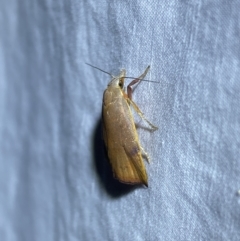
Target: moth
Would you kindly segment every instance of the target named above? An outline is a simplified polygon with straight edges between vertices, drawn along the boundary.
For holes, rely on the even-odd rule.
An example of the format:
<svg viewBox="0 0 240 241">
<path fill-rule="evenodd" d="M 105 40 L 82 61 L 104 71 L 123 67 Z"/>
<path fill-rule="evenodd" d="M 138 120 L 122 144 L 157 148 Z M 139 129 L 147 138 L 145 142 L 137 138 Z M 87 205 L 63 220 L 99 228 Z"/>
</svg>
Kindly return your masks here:
<svg viewBox="0 0 240 241">
<path fill-rule="evenodd" d="M 132 112 L 131 107 L 137 112 L 140 117 L 148 123 L 153 130 L 159 129 L 147 120 L 142 112 L 132 99 L 132 86 L 143 80 L 151 66 L 148 66 L 144 72 L 137 78 L 133 79 L 131 83 L 127 87 L 127 94 L 124 90 L 124 82 L 125 78 L 133 78 L 131 77 L 126 77 L 126 72 L 124 68 L 117 77 L 113 76 L 107 72 L 102 71 L 109 74 L 112 78 L 103 94 L 102 114 L 103 132 L 103 136 L 108 156 L 112 169 L 115 178 L 121 182 L 127 184 L 142 184 L 148 187 L 148 178 L 145 166 L 143 160 L 144 155 L 148 161 L 148 156 L 141 146 L 139 140 Z M 95 68 L 102 70 L 94 66 L 90 65 Z"/>
</svg>

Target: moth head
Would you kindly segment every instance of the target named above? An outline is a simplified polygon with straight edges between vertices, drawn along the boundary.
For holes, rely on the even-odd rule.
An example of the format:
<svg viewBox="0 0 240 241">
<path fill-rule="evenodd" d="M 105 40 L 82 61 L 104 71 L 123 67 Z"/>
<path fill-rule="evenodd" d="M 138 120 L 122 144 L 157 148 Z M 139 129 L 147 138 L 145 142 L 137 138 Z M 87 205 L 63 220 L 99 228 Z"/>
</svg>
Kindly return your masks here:
<svg viewBox="0 0 240 241">
<path fill-rule="evenodd" d="M 118 85 L 122 90 L 124 86 L 124 81 L 126 73 L 125 69 L 124 69 L 122 70 L 121 71 L 119 77 L 118 75 L 119 79 L 118 81 Z"/>
<path fill-rule="evenodd" d="M 123 89 L 124 85 L 124 81 L 126 73 L 125 69 L 122 69 L 119 75 L 115 77 L 114 76 L 108 85 L 109 86 L 110 86 Z"/>
</svg>

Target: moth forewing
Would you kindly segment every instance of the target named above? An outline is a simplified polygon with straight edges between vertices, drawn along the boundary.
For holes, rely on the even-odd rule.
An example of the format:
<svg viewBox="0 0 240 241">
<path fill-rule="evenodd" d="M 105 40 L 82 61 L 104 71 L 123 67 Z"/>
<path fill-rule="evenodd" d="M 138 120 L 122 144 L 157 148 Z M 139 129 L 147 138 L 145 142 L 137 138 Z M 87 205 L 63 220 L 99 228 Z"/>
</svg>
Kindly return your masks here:
<svg viewBox="0 0 240 241">
<path fill-rule="evenodd" d="M 128 94 L 125 93 L 123 87 L 126 70 L 122 70 L 119 76 L 113 77 L 103 95 L 103 106 L 102 110 L 103 124 L 103 135 L 110 163 L 115 177 L 121 182 L 129 184 L 143 184 L 148 186 L 148 178 L 142 156 L 142 149 L 140 145 L 132 113 L 130 107 L 131 104 L 139 115 L 153 127 L 156 128 L 149 122 L 148 122 L 136 104 L 131 99 L 131 86 L 146 76 L 149 66 L 140 77 L 132 81 L 128 86 Z"/>
</svg>

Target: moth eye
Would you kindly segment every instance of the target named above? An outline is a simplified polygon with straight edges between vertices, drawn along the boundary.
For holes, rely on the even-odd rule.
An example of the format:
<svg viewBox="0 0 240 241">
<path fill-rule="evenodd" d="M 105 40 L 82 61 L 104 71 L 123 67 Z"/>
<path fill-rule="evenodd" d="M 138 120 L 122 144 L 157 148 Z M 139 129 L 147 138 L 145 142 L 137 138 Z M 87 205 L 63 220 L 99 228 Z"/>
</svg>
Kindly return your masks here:
<svg viewBox="0 0 240 241">
<path fill-rule="evenodd" d="M 123 88 L 123 83 L 120 81 L 118 85 L 119 85 L 120 88 Z"/>
</svg>

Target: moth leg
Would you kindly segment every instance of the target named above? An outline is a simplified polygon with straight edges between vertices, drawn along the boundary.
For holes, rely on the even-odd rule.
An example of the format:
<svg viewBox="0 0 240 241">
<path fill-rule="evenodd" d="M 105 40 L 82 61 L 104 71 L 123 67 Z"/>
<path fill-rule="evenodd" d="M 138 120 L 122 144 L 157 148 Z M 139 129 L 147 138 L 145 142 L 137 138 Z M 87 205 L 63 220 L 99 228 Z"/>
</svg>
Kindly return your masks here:
<svg viewBox="0 0 240 241">
<path fill-rule="evenodd" d="M 146 159 L 148 163 L 150 163 L 150 159 L 148 154 L 147 153 L 143 148 L 144 147 L 140 146 L 142 152 L 142 156 Z"/>
<path fill-rule="evenodd" d="M 141 75 L 137 78 L 135 79 L 131 82 L 130 83 L 127 87 L 127 94 L 129 99 L 132 100 L 132 94 L 133 90 L 131 86 L 132 86 L 140 81 L 145 77 L 147 73 L 150 68 L 150 66 L 148 66 L 142 75 Z"/>
<path fill-rule="evenodd" d="M 139 116 L 150 125 L 153 130 L 154 131 L 158 129 L 158 127 L 154 126 L 150 121 L 149 122 L 139 108 L 135 103 L 136 102 L 134 102 L 130 99 L 129 98 L 130 103 L 133 107 Z"/>
</svg>

